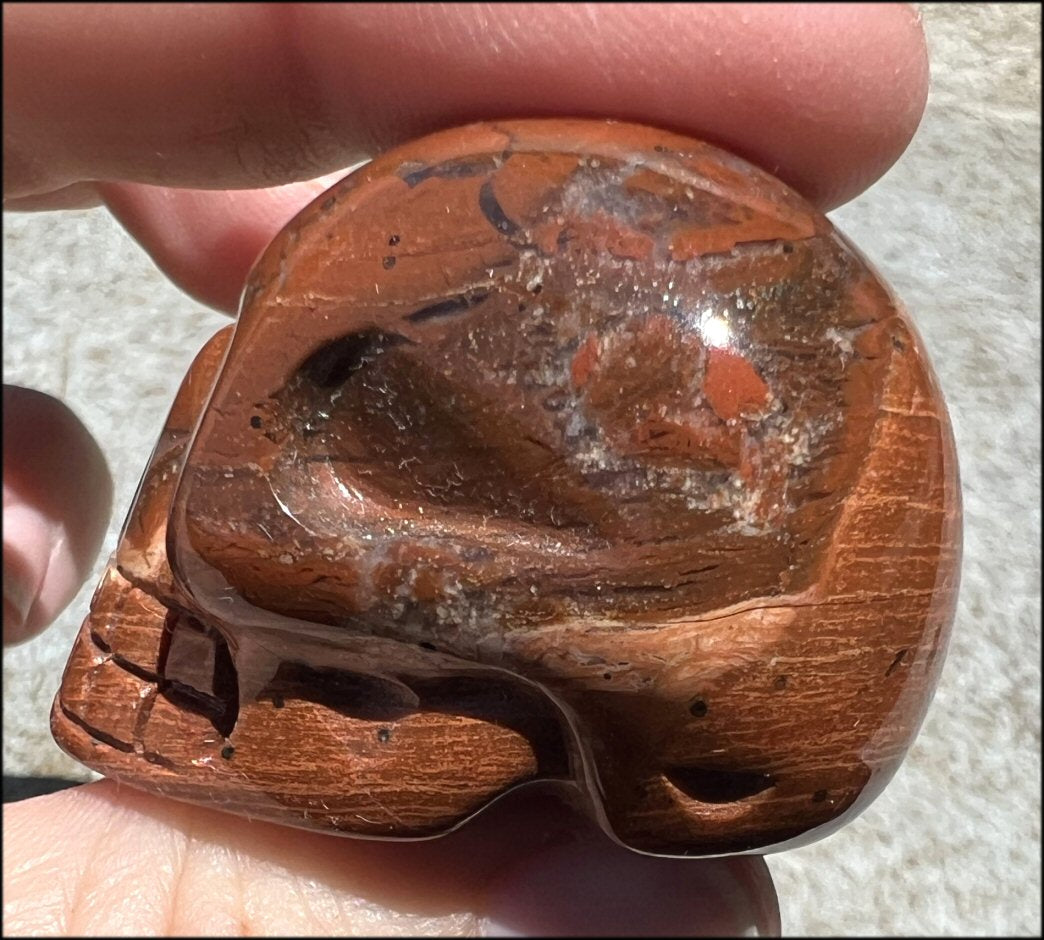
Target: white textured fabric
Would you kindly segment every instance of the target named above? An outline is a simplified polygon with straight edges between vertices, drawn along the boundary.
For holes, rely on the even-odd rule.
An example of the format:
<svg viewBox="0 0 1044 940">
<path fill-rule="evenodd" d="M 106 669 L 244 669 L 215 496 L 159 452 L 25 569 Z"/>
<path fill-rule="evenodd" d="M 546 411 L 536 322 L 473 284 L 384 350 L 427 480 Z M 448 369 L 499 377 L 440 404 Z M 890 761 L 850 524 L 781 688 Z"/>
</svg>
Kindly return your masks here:
<svg viewBox="0 0 1044 940">
<path fill-rule="evenodd" d="M 781 898 L 784 930 L 793 935 L 1035 935 L 1040 928 L 1040 6 L 939 4 L 923 7 L 933 64 L 933 86 L 927 116 L 909 151 L 885 178 L 834 218 L 903 297 L 926 342 L 952 410 L 963 476 L 966 528 L 962 592 L 958 620 L 939 691 L 917 744 L 888 790 L 855 823 L 816 845 L 769 858 Z M 102 210 L 8 217 L 4 221 L 4 380 L 38 388 L 66 399 L 104 447 L 117 485 L 109 551 L 177 386 L 198 347 L 225 320 L 178 293 Z M 4 655 L 4 772 L 89 776 L 52 744 L 46 720 L 63 664 L 94 587 L 92 578 L 52 631 Z"/>
</svg>

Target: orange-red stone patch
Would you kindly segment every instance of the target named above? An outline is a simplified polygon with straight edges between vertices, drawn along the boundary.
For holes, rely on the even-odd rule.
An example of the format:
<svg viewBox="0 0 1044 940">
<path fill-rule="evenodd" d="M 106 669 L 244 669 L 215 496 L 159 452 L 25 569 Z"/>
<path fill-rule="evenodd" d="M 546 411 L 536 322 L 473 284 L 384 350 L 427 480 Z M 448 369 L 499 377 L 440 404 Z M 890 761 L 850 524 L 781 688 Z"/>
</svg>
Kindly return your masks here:
<svg viewBox="0 0 1044 940">
<path fill-rule="evenodd" d="M 762 411 L 769 401 L 769 389 L 750 363 L 741 355 L 725 349 L 711 348 L 708 352 L 707 365 L 703 385 L 703 392 L 714 411 L 722 420 L 732 420 L 741 416 L 749 416 Z"/>
</svg>

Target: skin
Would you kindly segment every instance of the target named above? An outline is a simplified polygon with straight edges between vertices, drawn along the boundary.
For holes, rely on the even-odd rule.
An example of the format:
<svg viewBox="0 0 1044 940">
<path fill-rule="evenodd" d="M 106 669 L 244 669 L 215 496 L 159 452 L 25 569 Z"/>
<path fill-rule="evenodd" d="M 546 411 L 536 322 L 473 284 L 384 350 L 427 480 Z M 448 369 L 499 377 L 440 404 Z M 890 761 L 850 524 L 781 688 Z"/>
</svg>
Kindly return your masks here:
<svg viewBox="0 0 1044 940">
<path fill-rule="evenodd" d="M 420 134 L 475 119 L 559 114 L 609 116 L 663 126 L 724 145 L 779 175 L 824 210 L 850 199 L 879 177 L 905 149 L 923 112 L 928 76 L 923 32 L 916 14 L 905 5 L 307 5 L 10 5 L 4 7 L 4 209 L 37 210 L 105 204 L 183 291 L 231 314 L 250 264 L 278 229 L 350 163 Z M 105 781 L 4 807 L 4 934 L 473 934 L 481 928 L 504 935 L 645 935 L 779 933 L 778 908 L 766 866 L 759 858 L 694 861 L 651 860 L 619 848 L 551 797 L 523 792 L 507 798 L 452 836 L 420 844 L 374 843 L 301 833 L 150 797 Z M 23 642 L 53 621 L 91 571 L 110 515 L 111 487 L 102 452 L 70 410 L 47 395 L 4 387 L 4 642 Z"/>
</svg>

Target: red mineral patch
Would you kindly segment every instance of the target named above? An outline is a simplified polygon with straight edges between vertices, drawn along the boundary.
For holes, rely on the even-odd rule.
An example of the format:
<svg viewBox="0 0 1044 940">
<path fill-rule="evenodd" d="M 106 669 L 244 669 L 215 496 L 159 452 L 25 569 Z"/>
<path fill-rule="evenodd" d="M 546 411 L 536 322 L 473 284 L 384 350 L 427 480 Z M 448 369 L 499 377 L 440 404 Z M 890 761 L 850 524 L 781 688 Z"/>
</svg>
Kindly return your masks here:
<svg viewBox="0 0 1044 940">
<path fill-rule="evenodd" d="M 711 348 L 708 352 L 708 359 L 702 390 L 714 411 L 722 420 L 730 420 L 743 415 L 749 415 L 762 410 L 767 403 L 769 395 L 768 387 L 747 360 L 737 353 L 718 348 Z"/>
</svg>

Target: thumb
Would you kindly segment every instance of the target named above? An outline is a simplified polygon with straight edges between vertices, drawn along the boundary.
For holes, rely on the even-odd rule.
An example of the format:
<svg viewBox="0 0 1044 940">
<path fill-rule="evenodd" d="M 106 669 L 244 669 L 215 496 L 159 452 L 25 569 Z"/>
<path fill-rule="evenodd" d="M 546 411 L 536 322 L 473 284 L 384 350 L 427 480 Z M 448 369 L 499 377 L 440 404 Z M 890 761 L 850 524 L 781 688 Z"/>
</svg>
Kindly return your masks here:
<svg viewBox="0 0 1044 940">
<path fill-rule="evenodd" d="M 462 936 L 510 937 L 571 936 L 779 936 L 780 928 L 777 896 L 763 858 L 753 856 L 716 859 L 646 858 L 614 844 L 558 798 L 522 789 L 506 796 L 457 831 L 436 839 L 416 842 L 381 842 L 292 829 L 157 797 L 106 780 L 4 807 L 4 927 L 12 936 L 111 936 L 115 933 L 144 936 Z"/>
<path fill-rule="evenodd" d="M 85 427 L 66 405 L 45 393 L 6 384 L 3 389 L 4 434 L 3 442 L 3 644 L 23 642 L 50 624 L 72 599 L 89 574 L 107 527 L 112 505 L 112 484 L 103 454 Z"/>
<path fill-rule="evenodd" d="M 781 927 L 777 896 L 766 863 L 761 856 L 695 859 L 677 859 L 643 856 L 611 844 L 598 833 L 583 839 L 552 846 L 525 856 L 495 879 L 488 895 L 484 937 L 561 936 L 719 936 L 779 936 Z"/>
</svg>

